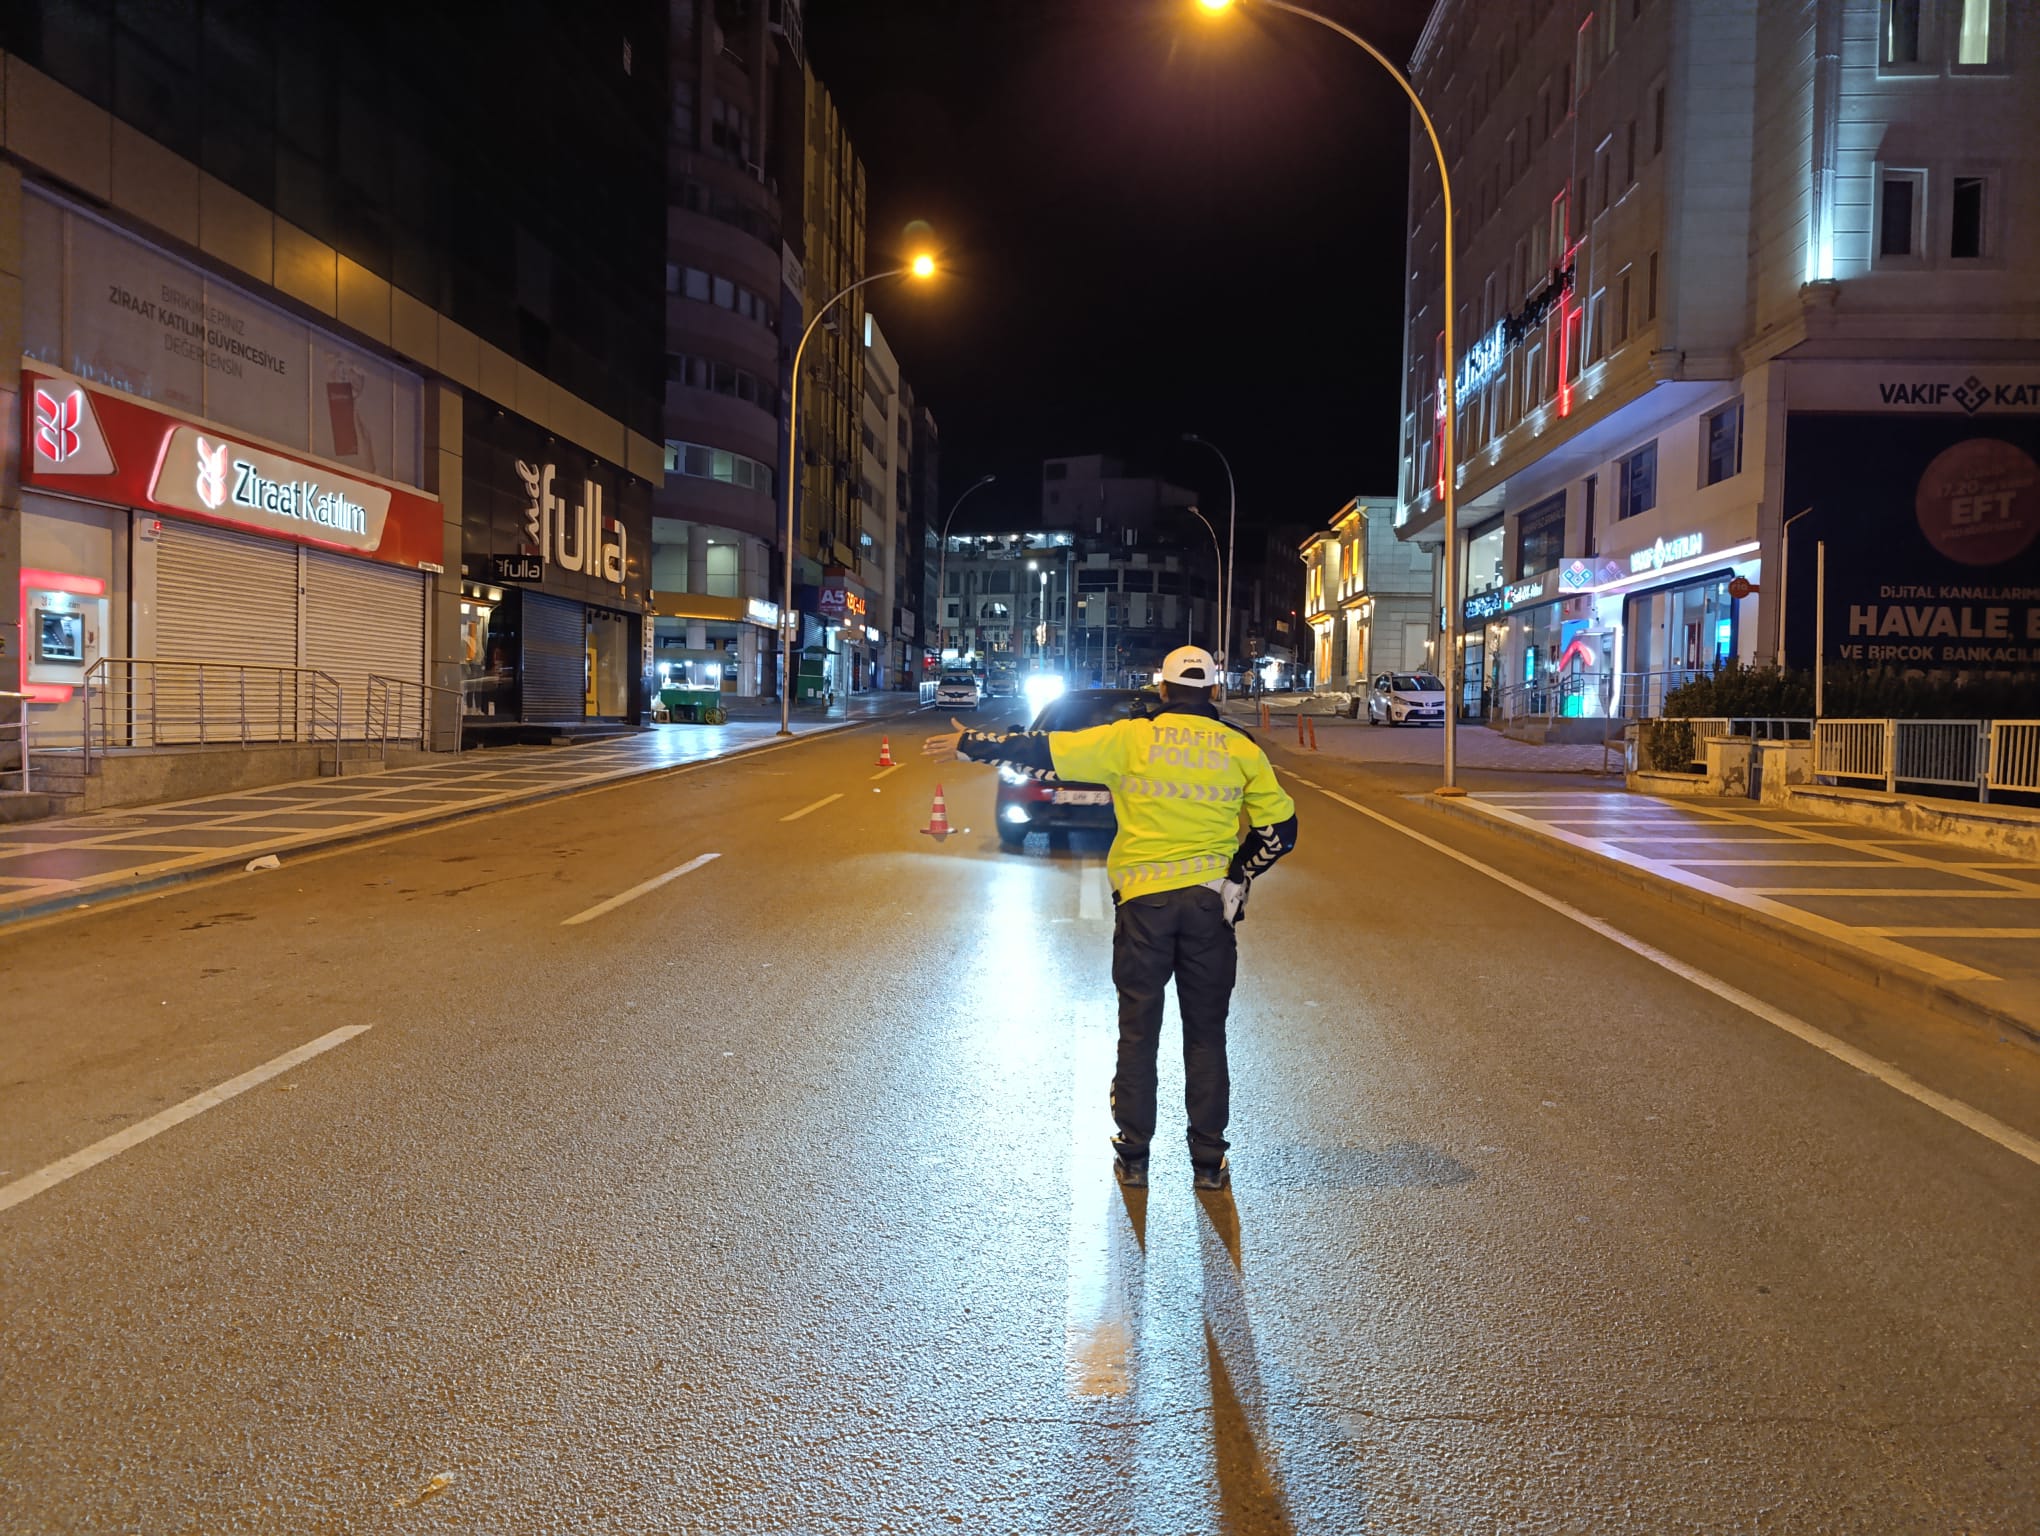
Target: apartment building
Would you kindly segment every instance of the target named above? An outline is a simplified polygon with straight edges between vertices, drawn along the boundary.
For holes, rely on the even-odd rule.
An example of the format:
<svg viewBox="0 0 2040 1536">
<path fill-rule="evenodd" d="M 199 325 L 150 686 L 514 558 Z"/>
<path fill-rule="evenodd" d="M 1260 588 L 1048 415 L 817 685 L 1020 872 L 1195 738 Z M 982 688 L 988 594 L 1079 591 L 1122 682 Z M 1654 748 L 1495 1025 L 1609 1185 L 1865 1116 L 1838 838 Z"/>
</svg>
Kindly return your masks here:
<svg viewBox="0 0 2040 1536">
<path fill-rule="evenodd" d="M 1439 0 L 1416 50 L 1411 75 L 1440 126 L 1455 195 L 1459 543 L 1462 708 L 1594 715 L 1652 710 L 1667 687 L 1731 658 L 1810 667 L 1818 641 L 1829 665 L 2040 675 L 2040 228 L 2040 26 L 2008 0 L 1534 0 L 1508 7 Z M 1442 541 L 1443 208 L 1428 139 L 1412 134 L 1400 533 L 1436 550 Z M 1826 608 L 1816 611 L 1813 571 L 1824 545 Z"/>
<path fill-rule="evenodd" d="M 1384 671 L 1425 671 L 1433 665 L 1433 561 L 1424 545 L 1397 537 L 1394 496 L 1354 498 L 1338 511 L 1325 529 L 1310 534 L 1299 546 L 1305 574 L 1305 617 L 1311 636 L 1310 666 L 1317 691 L 1358 692 L 1369 678 Z"/>
</svg>

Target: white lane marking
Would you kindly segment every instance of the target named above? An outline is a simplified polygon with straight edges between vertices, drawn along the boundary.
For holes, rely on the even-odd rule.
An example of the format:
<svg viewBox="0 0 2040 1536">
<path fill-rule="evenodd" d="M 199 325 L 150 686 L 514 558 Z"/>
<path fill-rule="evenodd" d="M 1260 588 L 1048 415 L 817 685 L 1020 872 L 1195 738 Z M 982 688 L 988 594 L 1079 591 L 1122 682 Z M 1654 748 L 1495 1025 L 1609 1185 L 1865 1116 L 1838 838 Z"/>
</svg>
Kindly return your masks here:
<svg viewBox="0 0 2040 1536">
<path fill-rule="evenodd" d="M 1109 880 L 1105 866 L 1094 861 L 1086 860 L 1079 865 L 1079 918 L 1085 920 L 1103 920 L 1108 916 L 1109 906 L 1107 895 Z"/>
<path fill-rule="evenodd" d="M 871 781 L 876 781 L 884 778 L 906 766 L 902 763 L 896 763 L 883 769 L 871 776 Z"/>
<path fill-rule="evenodd" d="M 1978 900 L 2020 900 L 2020 893 L 2000 889 L 1983 890 L 1949 889 L 1921 885 L 1921 887 L 1743 887 L 1745 894 L 1772 897 L 1838 897 Z M 2040 899 L 2040 887 L 2035 887 L 2031 899 Z"/>
<path fill-rule="evenodd" d="M 796 821 L 842 798 L 842 794 L 837 792 L 778 819 L 783 823 Z"/>
<path fill-rule="evenodd" d="M 1083 1017 L 1076 1018 L 1072 1030 L 1069 1266 L 1065 1326 L 1065 1385 L 1068 1398 L 1125 1397 L 1133 1390 L 1133 1355 L 1142 1257 L 1125 1203 L 1115 1184 L 1099 1105 L 1111 1068 L 1112 1037 L 1102 1029 L 1086 1030 Z"/>
<path fill-rule="evenodd" d="M 1484 875 L 1711 994 L 1797 1038 L 1966 1127 L 2036 1166 L 2040 1166 L 2040 1141 L 1983 1112 L 1926 1086 L 1900 1069 L 1662 951 L 1573 906 L 1422 833 L 1332 791 L 1320 791 L 1335 801 Z"/>
<path fill-rule="evenodd" d="M 624 891 L 564 920 L 561 926 L 571 926 L 585 924 L 642 896 L 648 894 L 720 857 L 718 852 L 709 852 Z"/>
<path fill-rule="evenodd" d="M 211 1089 L 202 1092 L 0 1188 L 0 1212 L 13 1207 L 272 1078 L 369 1030 L 370 1025 L 352 1025 L 338 1028 Z"/>
<path fill-rule="evenodd" d="M 1949 939 L 2029 939 L 2040 938 L 2040 928 L 2026 927 L 1945 927 L 1923 926 L 1879 926 L 1861 930 L 1879 936 L 1903 939 L 1922 938 Z"/>
</svg>

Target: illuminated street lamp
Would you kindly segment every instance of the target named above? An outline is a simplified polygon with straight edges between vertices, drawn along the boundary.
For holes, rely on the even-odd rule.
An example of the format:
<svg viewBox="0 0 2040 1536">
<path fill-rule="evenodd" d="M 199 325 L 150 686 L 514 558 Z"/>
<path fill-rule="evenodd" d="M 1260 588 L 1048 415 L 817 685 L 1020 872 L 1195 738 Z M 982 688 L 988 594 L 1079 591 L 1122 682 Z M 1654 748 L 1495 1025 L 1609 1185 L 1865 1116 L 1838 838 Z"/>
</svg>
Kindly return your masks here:
<svg viewBox="0 0 2040 1536">
<path fill-rule="evenodd" d="M 906 277 L 927 281 L 937 273 L 934 257 L 925 253 L 914 256 L 908 265 L 876 273 L 843 288 L 818 307 L 803 332 L 794 356 L 788 405 L 789 437 L 786 474 L 783 489 L 785 508 L 785 544 L 783 570 L 782 633 L 782 720 L 779 736 L 791 736 L 790 719 L 796 676 L 796 642 L 800 620 L 795 605 L 793 576 L 796 527 L 797 464 L 800 422 L 799 409 L 802 364 L 806 346 L 837 304 L 860 289 L 887 279 Z"/>
<path fill-rule="evenodd" d="M 1455 295 L 1453 208 L 1449 170 L 1437 129 L 1410 79 L 1385 54 L 1352 30 L 1290 0 L 1237 0 L 1240 5 L 1284 12 L 1317 23 L 1359 47 L 1391 75 L 1408 98 L 1431 143 L 1440 180 L 1443 221 L 1443 375 L 1440 381 L 1444 410 L 1442 449 L 1444 651 L 1446 670 L 1456 681 L 1459 669 L 1456 561 L 1456 436 L 1457 390 L 1454 331 Z M 1464 794 L 1456 782 L 1456 728 L 1460 700 L 1448 696 L 1444 722 L 1442 794 Z M 1205 12 L 1216 15 L 1232 8 L 1236 0 L 1195 0 Z"/>
</svg>

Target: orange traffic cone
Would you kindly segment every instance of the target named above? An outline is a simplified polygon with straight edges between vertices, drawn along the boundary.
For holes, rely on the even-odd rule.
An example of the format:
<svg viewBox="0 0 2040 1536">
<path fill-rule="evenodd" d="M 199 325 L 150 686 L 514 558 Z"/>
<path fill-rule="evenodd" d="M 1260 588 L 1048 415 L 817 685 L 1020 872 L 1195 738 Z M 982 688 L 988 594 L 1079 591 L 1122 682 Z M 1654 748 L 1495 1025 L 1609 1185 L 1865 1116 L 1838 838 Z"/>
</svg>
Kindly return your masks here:
<svg viewBox="0 0 2040 1536">
<path fill-rule="evenodd" d="M 929 835 L 941 842 L 951 831 L 946 814 L 946 804 L 942 786 L 938 783 L 935 790 L 931 813 L 930 824 L 922 830 L 925 835 Z"/>
<path fill-rule="evenodd" d="M 1317 736 L 1314 718 L 1308 720 L 1308 749 L 1314 752 L 1318 750 Z"/>
<path fill-rule="evenodd" d="M 887 768 L 896 766 L 890 751 L 889 736 L 882 736 L 882 743 L 877 765 L 882 768 Z"/>
</svg>

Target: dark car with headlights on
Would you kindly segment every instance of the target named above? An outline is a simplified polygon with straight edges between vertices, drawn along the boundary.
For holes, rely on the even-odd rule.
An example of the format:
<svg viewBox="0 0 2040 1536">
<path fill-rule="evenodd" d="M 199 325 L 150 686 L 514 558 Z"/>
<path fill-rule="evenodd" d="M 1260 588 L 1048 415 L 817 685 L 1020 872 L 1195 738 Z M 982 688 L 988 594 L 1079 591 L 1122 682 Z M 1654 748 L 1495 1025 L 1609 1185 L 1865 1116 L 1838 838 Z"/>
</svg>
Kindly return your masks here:
<svg viewBox="0 0 2040 1536">
<path fill-rule="evenodd" d="M 1104 785 L 1065 782 L 1051 772 L 1035 772 L 1007 765 L 999 769 L 996 814 L 1000 841 L 1009 848 L 1020 846 L 1031 831 L 1100 830 L 1109 836 L 1117 832 L 1110 792 Z M 1105 689 L 1067 692 L 1044 704 L 1028 729 L 1038 732 L 1084 730 L 1116 720 L 1149 716 L 1160 704 L 1155 692 Z"/>
</svg>

